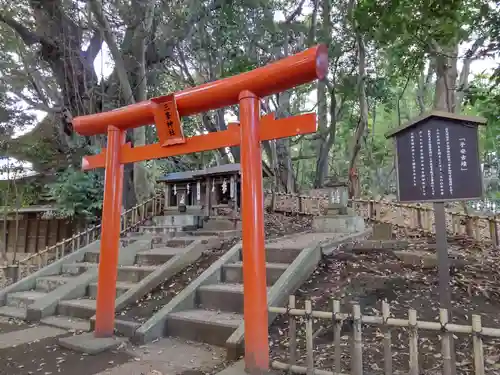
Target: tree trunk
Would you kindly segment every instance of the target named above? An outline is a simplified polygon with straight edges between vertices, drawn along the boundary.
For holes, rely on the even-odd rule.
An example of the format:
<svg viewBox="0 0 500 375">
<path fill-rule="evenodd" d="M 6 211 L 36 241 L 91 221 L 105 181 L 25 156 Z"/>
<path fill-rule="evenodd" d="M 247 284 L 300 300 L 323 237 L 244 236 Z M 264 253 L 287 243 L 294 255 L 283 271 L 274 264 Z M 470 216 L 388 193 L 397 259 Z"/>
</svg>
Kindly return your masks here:
<svg viewBox="0 0 500 375">
<path fill-rule="evenodd" d="M 363 37 L 358 29 L 356 31 L 356 38 L 358 50 L 358 80 L 357 84 L 358 88 L 358 93 L 360 112 L 360 117 L 357 126 L 353 141 L 352 148 L 351 158 L 349 166 L 349 173 L 352 196 L 355 197 L 360 194 L 359 183 L 359 179 L 356 167 L 356 163 L 359 152 L 361 148 L 361 139 L 368 125 L 368 106 L 365 81 L 366 77 L 366 51 Z"/>
</svg>

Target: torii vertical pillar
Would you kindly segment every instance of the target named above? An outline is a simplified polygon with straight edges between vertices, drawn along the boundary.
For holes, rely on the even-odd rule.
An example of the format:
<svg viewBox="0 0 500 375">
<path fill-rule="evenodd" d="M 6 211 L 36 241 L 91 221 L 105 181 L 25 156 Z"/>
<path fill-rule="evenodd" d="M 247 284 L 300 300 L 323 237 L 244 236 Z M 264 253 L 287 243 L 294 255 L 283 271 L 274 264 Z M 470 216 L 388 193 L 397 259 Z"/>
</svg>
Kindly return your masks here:
<svg viewBox="0 0 500 375">
<path fill-rule="evenodd" d="M 107 148 L 105 162 L 105 182 L 103 204 L 103 219 L 101 225 L 101 231 L 100 258 L 98 272 L 99 285 L 97 289 L 95 333 L 95 337 L 109 337 L 113 335 L 114 330 L 117 269 L 119 250 L 120 227 L 123 187 L 124 166 L 120 162 L 120 154 L 122 146 L 125 142 L 125 131 L 119 129 L 113 126 L 108 126 Z"/>
<path fill-rule="evenodd" d="M 244 296 L 245 354 L 246 369 L 252 374 L 257 369 L 268 369 L 269 363 L 268 328 L 266 273 L 264 237 L 264 229 L 262 167 L 261 144 L 259 133 L 260 107 L 259 98 L 250 91 L 242 91 L 239 96 L 240 111 L 241 145 L 242 206 L 243 222 L 242 234 L 243 246 L 243 275 L 245 291 Z"/>
</svg>

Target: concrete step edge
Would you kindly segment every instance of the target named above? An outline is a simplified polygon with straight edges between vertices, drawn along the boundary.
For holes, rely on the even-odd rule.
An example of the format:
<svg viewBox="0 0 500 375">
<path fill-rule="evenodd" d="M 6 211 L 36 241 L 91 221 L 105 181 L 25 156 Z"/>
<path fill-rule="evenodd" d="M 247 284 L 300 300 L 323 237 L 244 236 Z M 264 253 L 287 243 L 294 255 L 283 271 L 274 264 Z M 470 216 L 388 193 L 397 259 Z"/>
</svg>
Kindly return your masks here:
<svg viewBox="0 0 500 375">
<path fill-rule="evenodd" d="M 209 284 L 203 285 L 198 288 L 198 291 L 203 292 L 203 291 L 220 292 L 225 292 L 238 294 L 242 294 L 243 292 L 243 284 L 235 283 L 220 283 L 216 284 Z"/>
<path fill-rule="evenodd" d="M 223 317 L 231 319 L 221 321 L 200 319 L 200 318 L 193 317 L 193 313 L 200 312 L 211 311 L 213 310 L 194 309 L 192 310 L 185 310 L 168 314 L 168 319 L 176 319 L 211 325 L 228 327 L 237 328 L 243 321 L 243 315 L 238 313 L 218 311 L 216 315 Z"/>
<path fill-rule="evenodd" d="M 9 306 L 1 306 L 0 309 L 0 316 L 8 317 L 13 318 L 20 319 L 24 320 L 26 317 L 26 310 L 25 308 L 21 308 Z"/>
<path fill-rule="evenodd" d="M 267 262 L 266 264 L 266 268 L 268 269 L 285 270 L 291 265 L 288 263 L 279 263 Z M 236 262 L 230 263 L 223 265 L 223 268 L 241 268 L 243 267 L 243 263 L 242 261 L 238 261 Z"/>
</svg>

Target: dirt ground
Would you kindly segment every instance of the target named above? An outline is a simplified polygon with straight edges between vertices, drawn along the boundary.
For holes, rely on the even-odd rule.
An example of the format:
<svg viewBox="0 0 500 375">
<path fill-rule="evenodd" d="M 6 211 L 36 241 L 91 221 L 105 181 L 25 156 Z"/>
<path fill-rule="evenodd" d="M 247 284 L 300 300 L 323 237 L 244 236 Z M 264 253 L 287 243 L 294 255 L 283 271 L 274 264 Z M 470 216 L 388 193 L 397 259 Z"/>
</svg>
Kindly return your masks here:
<svg viewBox="0 0 500 375">
<path fill-rule="evenodd" d="M 69 350 L 64 349 L 59 346 L 56 337 L 51 338 L 13 347 L 6 348 L 0 350 L 0 355 L 2 365 L 0 368 L 0 375 L 19 375 L 42 374 L 46 375 L 59 374 L 86 375 L 98 373 L 106 369 L 128 361 L 132 359 L 130 355 L 122 351 L 114 352 L 108 352 L 93 356 L 89 356 Z"/>
<path fill-rule="evenodd" d="M 11 318 L 3 317 L 0 316 L 0 334 L 2 334 L 23 330 L 30 327 L 31 325 L 21 320 Z"/>
<path fill-rule="evenodd" d="M 436 321 L 439 314 L 438 297 L 438 276 L 436 268 L 428 270 L 406 266 L 391 253 L 376 252 L 364 254 L 355 254 L 339 250 L 323 260 L 317 270 L 295 294 L 299 305 L 303 307 L 304 299 L 311 298 L 314 311 L 332 311 L 332 299 L 340 299 L 343 312 L 348 312 L 351 302 L 359 303 L 364 315 L 381 315 L 381 299 L 390 302 L 392 316 L 407 319 L 409 307 L 417 310 L 419 320 Z M 472 313 L 481 315 L 483 327 L 500 328 L 500 300 L 495 290 L 500 285 L 494 263 L 498 267 L 498 262 L 491 261 L 498 256 L 494 250 L 482 247 L 460 238 L 450 241 L 450 249 L 466 255 L 468 263 L 465 268 L 452 270 L 452 318 L 455 323 L 470 325 Z M 363 325 L 363 363 L 365 374 L 383 374 L 383 360 L 382 331 L 375 326 Z M 422 374 L 441 374 L 442 358 L 439 332 L 427 332 L 419 329 L 419 361 Z M 333 344 L 333 332 L 330 321 L 314 319 L 314 357 L 317 368 L 332 370 L 334 353 Z M 271 358 L 288 363 L 288 317 L 277 317 L 270 330 Z M 393 368 L 397 373 L 408 373 L 408 335 L 406 329 L 394 328 L 392 334 Z M 465 335 L 455 335 L 457 374 L 468 374 L 473 372 L 472 339 Z M 500 374 L 500 339 L 484 339 L 485 362 L 488 374 Z M 349 323 L 345 323 L 342 332 L 343 353 L 342 358 L 343 372 L 349 372 L 351 358 L 349 349 L 351 328 Z M 299 336 L 299 364 L 305 366 L 305 324 L 298 318 Z M 430 245 L 435 241 L 431 238 L 425 238 Z"/>
</svg>

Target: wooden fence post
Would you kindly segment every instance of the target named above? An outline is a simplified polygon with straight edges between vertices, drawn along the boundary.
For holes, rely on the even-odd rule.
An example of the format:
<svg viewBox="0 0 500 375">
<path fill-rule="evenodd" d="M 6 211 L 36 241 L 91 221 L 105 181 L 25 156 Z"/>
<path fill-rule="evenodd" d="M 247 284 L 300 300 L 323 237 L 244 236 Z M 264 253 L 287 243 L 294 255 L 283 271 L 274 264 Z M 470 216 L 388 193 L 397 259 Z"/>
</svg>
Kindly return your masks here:
<svg viewBox="0 0 500 375">
<path fill-rule="evenodd" d="M 472 315 L 473 347 L 474 355 L 473 353 L 474 361 L 474 367 L 476 375 L 485 375 L 484 365 L 484 361 L 483 344 L 481 334 L 482 329 L 481 322 L 481 315 Z"/>
<path fill-rule="evenodd" d="M 481 239 L 481 235 L 479 223 L 479 218 L 477 217 L 475 217 L 473 221 L 474 229 L 475 240 L 479 242 Z"/>
<path fill-rule="evenodd" d="M 342 321 L 339 316 L 340 312 L 340 300 L 333 300 L 333 311 L 332 322 L 334 337 L 333 336 L 334 350 L 334 365 L 333 374 L 341 374 L 341 353 L 342 355 L 341 341 Z"/>
<path fill-rule="evenodd" d="M 363 375 L 362 345 L 362 330 L 361 313 L 359 304 L 354 304 L 352 308 L 353 316 L 352 349 L 352 354 L 351 358 L 352 360 L 351 367 L 352 375 Z"/>
<path fill-rule="evenodd" d="M 409 353 L 410 357 L 409 361 L 410 367 L 410 375 L 419 375 L 418 346 L 418 342 L 417 319 L 417 312 L 413 309 L 409 309 L 408 315 L 409 321 Z"/>
<path fill-rule="evenodd" d="M 306 353 L 307 357 L 306 361 L 307 365 L 307 375 L 314 375 L 314 364 L 313 341 L 313 328 L 312 309 L 312 305 L 311 300 L 306 300 L 305 302 L 306 338 Z"/>
<path fill-rule="evenodd" d="M 382 315 L 384 327 L 384 340 L 383 338 L 384 346 L 384 371 L 385 375 L 393 375 L 392 368 L 392 354 L 391 331 L 391 327 L 387 324 L 390 317 L 390 308 L 388 303 L 384 300 L 382 303 Z"/>
<path fill-rule="evenodd" d="M 490 237 L 491 241 L 494 246 L 498 247 L 500 244 L 498 233 L 498 225 L 497 221 L 495 217 L 489 219 L 489 227 Z"/>
<path fill-rule="evenodd" d="M 448 310 L 441 308 L 440 311 L 440 322 L 444 330 L 441 337 L 441 344 L 443 360 L 443 375 L 451 375 L 452 373 L 451 347 L 451 343 L 452 335 L 446 330 L 446 326 L 448 323 Z"/>
<path fill-rule="evenodd" d="M 289 353 L 290 365 L 292 366 L 296 364 L 297 341 L 296 332 L 296 317 L 290 314 L 289 317 Z M 295 309 L 295 296 L 290 294 L 289 299 L 288 309 Z"/>
</svg>

